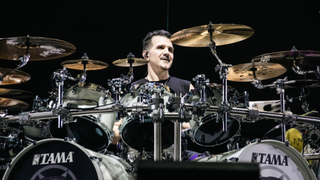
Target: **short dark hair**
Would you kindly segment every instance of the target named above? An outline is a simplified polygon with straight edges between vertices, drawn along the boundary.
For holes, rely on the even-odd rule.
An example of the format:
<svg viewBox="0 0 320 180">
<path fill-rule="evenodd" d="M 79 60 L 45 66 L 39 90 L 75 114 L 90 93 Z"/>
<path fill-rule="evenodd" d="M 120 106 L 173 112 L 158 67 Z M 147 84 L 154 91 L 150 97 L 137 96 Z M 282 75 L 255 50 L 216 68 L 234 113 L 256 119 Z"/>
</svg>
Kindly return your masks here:
<svg viewBox="0 0 320 180">
<path fill-rule="evenodd" d="M 151 38 L 154 36 L 164 36 L 168 38 L 172 37 L 171 36 L 171 33 L 165 30 L 155 30 L 153 31 L 148 33 L 143 40 L 143 50 L 147 50 L 149 47 L 151 43 Z"/>
</svg>

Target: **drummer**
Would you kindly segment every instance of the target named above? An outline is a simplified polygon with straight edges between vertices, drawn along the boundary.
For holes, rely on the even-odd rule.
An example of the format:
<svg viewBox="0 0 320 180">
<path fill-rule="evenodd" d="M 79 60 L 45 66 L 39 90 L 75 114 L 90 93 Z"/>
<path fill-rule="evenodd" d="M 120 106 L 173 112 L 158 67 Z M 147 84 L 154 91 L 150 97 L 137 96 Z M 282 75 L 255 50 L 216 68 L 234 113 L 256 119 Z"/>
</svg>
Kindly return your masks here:
<svg viewBox="0 0 320 180">
<path fill-rule="evenodd" d="M 143 58 L 149 61 L 147 65 L 147 76 L 143 78 L 132 83 L 133 86 L 143 84 L 150 82 L 163 83 L 163 85 L 169 87 L 170 92 L 184 95 L 188 93 L 191 89 L 195 89 L 194 88 L 191 82 L 186 80 L 181 79 L 176 77 L 170 76 L 169 71 L 172 65 L 174 57 L 174 48 L 172 43 L 169 39 L 171 35 L 168 31 L 162 30 L 155 30 L 147 34 L 143 40 L 143 50 L 142 52 Z M 114 126 L 113 131 L 115 132 L 115 136 L 111 144 L 116 144 L 120 139 L 119 130 L 119 126 L 122 122 L 121 120 L 116 122 Z M 183 123 L 183 128 L 190 128 L 189 123 Z"/>
</svg>

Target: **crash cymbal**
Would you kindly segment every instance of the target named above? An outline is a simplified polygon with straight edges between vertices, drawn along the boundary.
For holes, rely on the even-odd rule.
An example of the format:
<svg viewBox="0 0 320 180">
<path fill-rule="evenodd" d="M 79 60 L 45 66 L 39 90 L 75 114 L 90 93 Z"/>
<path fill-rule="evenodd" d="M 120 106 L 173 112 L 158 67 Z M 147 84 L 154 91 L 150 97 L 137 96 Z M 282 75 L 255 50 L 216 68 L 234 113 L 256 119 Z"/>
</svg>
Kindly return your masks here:
<svg viewBox="0 0 320 180">
<path fill-rule="evenodd" d="M 130 64 L 128 58 L 124 59 L 120 59 L 113 61 L 113 63 L 115 66 L 124 67 L 130 67 Z M 147 64 L 149 61 L 142 58 L 131 58 L 132 61 L 133 59 L 132 63 L 132 67 L 141 66 Z"/>
<path fill-rule="evenodd" d="M 0 88 L 0 97 L 8 98 L 19 99 L 33 98 L 34 96 L 34 94 L 30 92 L 22 90 L 16 89 L 12 89 Z"/>
<path fill-rule="evenodd" d="M 19 112 L 19 111 L 27 109 L 30 106 L 27 103 L 19 100 L 7 98 L 4 98 L 0 97 L 0 110 L 3 110 L 7 109 L 8 110 L 8 114 L 14 114 Z"/>
<path fill-rule="evenodd" d="M 286 68 L 285 68 L 279 64 L 273 63 L 268 63 L 270 62 L 265 63 L 259 62 L 255 62 L 253 67 L 253 63 L 246 63 L 233 66 L 228 69 L 229 74 L 228 75 L 227 80 L 231 81 L 242 82 L 249 82 L 257 80 L 264 80 L 273 78 L 281 75 L 286 72 Z M 255 67 L 256 68 L 255 73 L 256 79 L 254 78 L 253 69 Z"/>
<path fill-rule="evenodd" d="M 68 60 L 61 63 L 61 65 L 69 69 L 79 70 L 83 70 L 84 68 L 84 64 L 87 71 L 94 70 L 99 70 L 107 68 L 109 65 L 106 63 L 98 60 L 94 60 L 88 59 L 90 60 L 77 59 L 79 60 Z"/>
<path fill-rule="evenodd" d="M 31 79 L 31 77 L 28 73 L 18 70 L 16 70 L 10 73 L 11 74 L 6 75 L 0 83 L 0 85 L 10 85 L 22 83 L 27 81 Z M 8 72 L 12 71 L 12 69 L 6 68 L 0 68 L 0 75 L 2 76 L 8 73 Z"/>
<path fill-rule="evenodd" d="M 13 60 L 19 61 L 19 57 L 24 55 L 28 52 L 30 56 L 29 61 L 35 61 L 44 60 L 55 59 L 67 56 L 76 51 L 76 47 L 68 42 L 57 39 L 42 37 L 23 36 L 21 37 L 16 37 L 0 38 L 0 59 Z"/>
<path fill-rule="evenodd" d="M 281 64 L 283 66 L 287 68 L 295 67 L 299 67 L 305 70 L 317 69 L 315 67 L 320 65 L 320 51 L 304 50 L 293 50 L 291 51 L 283 51 L 268 53 L 256 56 L 252 60 L 256 62 L 268 62 Z"/>
<path fill-rule="evenodd" d="M 241 41 L 248 38 L 253 35 L 254 31 L 253 29 L 249 27 L 244 25 L 234 24 L 212 24 L 211 28 L 215 30 L 212 33 L 212 38 L 216 45 L 217 46 L 225 45 L 230 44 Z M 173 44 L 190 47 L 205 47 L 210 44 L 210 34 L 208 30 L 209 25 L 202 25 L 200 26 L 193 27 L 186 29 L 184 29 L 173 34 L 170 38 Z"/>
</svg>

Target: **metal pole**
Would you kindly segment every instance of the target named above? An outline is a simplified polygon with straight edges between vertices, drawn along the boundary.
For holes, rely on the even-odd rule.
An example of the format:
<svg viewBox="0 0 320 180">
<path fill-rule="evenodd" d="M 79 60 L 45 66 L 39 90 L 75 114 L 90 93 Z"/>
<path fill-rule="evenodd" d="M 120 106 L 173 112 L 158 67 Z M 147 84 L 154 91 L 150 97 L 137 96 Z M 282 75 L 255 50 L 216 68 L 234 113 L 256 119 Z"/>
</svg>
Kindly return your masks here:
<svg viewBox="0 0 320 180">
<path fill-rule="evenodd" d="M 174 161 L 180 162 L 181 160 L 181 121 L 180 123 L 177 119 L 174 123 Z"/>
<path fill-rule="evenodd" d="M 161 139 L 162 135 L 161 129 L 162 127 L 162 123 L 158 122 L 154 122 L 154 161 L 161 161 L 162 145 Z"/>
</svg>

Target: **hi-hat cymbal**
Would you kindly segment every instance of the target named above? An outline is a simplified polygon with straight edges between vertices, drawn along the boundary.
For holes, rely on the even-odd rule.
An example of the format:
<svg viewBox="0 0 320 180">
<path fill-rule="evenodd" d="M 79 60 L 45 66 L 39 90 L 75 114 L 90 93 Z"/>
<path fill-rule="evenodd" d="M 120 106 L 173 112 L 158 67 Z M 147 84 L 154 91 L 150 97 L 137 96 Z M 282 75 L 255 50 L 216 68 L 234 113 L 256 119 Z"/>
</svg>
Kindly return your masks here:
<svg viewBox="0 0 320 180">
<path fill-rule="evenodd" d="M 47 60 L 51 59 L 55 59 L 67 56 L 75 52 L 76 48 L 75 46 L 68 42 L 57 39 L 42 37 L 23 36 L 21 37 L 16 37 L 0 38 L 0 59 L 12 60 L 16 60 L 18 61 L 20 57 L 24 55 L 28 52 L 30 56 L 29 62 L 30 61 Z"/>
<path fill-rule="evenodd" d="M 281 75 L 286 72 L 286 68 L 285 68 L 281 65 L 280 64 L 272 63 L 254 62 L 254 67 L 252 63 L 246 63 L 233 66 L 228 69 L 229 74 L 228 75 L 227 79 L 230 81 L 243 82 L 249 82 L 257 80 L 264 80 L 273 78 Z M 255 70 L 255 78 L 254 75 L 253 70 Z M 257 68 L 255 69 L 251 69 L 253 68 Z"/>
<path fill-rule="evenodd" d="M 4 98 L 0 97 L 0 110 L 6 110 L 4 109 L 8 110 L 8 114 L 14 114 L 19 112 L 19 111 L 27 109 L 30 106 L 27 103 L 19 100 L 7 98 Z"/>
<path fill-rule="evenodd" d="M 219 46 L 233 43 L 241 41 L 248 38 L 253 35 L 254 31 L 253 29 L 249 27 L 244 25 L 234 24 L 212 24 L 211 26 L 214 31 L 212 33 L 212 40 L 215 42 L 216 46 Z M 210 44 L 210 34 L 208 30 L 209 25 L 203 25 L 194 27 L 184 29 L 173 34 L 170 38 L 173 44 L 176 44 L 181 46 L 194 47 L 205 47 Z"/>
<path fill-rule="evenodd" d="M 18 99 L 22 99 L 33 98 L 34 96 L 34 94 L 30 92 L 22 90 L 16 89 L 12 89 L 0 88 L 0 97 L 9 98 Z"/>
<path fill-rule="evenodd" d="M 305 70 L 313 70 L 318 66 L 320 65 L 320 51 L 304 50 L 295 50 L 291 51 L 283 51 L 268 53 L 256 56 L 252 60 L 256 62 L 268 62 L 281 64 L 283 66 L 287 68 L 295 67 L 299 67 Z"/>
<path fill-rule="evenodd" d="M 31 77 L 28 73 L 18 70 L 16 70 L 10 73 L 11 74 L 6 75 L 0 83 L 0 85 L 10 85 L 22 83 L 27 81 L 31 79 Z M 2 76 L 8 73 L 8 72 L 12 71 L 12 69 L 6 68 L 0 68 L 0 75 Z"/>
<path fill-rule="evenodd" d="M 134 60 L 132 62 L 132 67 L 141 66 L 142 66 L 148 63 L 149 61 L 142 58 L 130 58 L 130 60 Z M 113 63 L 115 66 L 124 67 L 130 67 L 130 63 L 128 59 L 128 58 L 124 59 L 120 59 L 113 61 Z"/>
<path fill-rule="evenodd" d="M 94 70 L 99 70 L 107 68 L 109 65 L 106 63 L 98 60 L 94 60 L 88 59 L 90 60 L 77 59 L 79 60 L 68 60 L 61 63 L 61 65 L 69 69 L 80 70 L 84 70 L 84 64 L 87 71 Z"/>
</svg>

